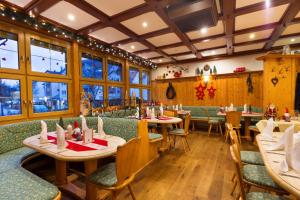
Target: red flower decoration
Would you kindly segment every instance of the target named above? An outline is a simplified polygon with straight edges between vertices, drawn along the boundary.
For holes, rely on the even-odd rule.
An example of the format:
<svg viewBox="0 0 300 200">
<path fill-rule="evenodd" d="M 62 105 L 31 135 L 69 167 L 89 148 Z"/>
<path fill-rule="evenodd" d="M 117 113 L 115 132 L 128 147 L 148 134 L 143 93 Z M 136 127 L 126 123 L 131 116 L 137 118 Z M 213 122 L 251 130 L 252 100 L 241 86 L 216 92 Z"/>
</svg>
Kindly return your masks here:
<svg viewBox="0 0 300 200">
<path fill-rule="evenodd" d="M 208 93 L 208 94 L 211 99 L 214 98 L 216 90 L 216 89 L 211 86 L 211 87 L 207 89 Z"/>
</svg>

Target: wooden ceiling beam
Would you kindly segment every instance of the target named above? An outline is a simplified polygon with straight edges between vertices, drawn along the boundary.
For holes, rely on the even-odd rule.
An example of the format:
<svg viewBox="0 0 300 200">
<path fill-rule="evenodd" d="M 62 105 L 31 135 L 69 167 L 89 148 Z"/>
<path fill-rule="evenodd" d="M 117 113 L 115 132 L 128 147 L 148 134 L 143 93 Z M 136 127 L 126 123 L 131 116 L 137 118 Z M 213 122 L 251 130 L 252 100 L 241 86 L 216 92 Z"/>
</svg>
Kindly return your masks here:
<svg viewBox="0 0 300 200">
<path fill-rule="evenodd" d="M 223 21 L 226 38 L 227 44 L 227 54 L 231 55 L 232 53 L 233 55 L 233 47 L 234 39 L 233 35 L 234 31 L 234 23 L 235 21 L 234 12 L 236 1 L 236 0 L 223 0 L 221 1 L 222 5 Z"/>
<path fill-rule="evenodd" d="M 273 23 L 272 23 L 259 26 L 249 28 L 238 30 L 234 32 L 234 35 L 240 35 L 250 33 L 261 31 L 268 30 L 268 29 L 272 29 L 276 28 L 279 23 L 277 22 Z"/>
<path fill-rule="evenodd" d="M 87 26 L 80 29 L 79 29 L 77 33 L 81 35 L 85 35 L 85 34 L 87 35 L 91 33 L 106 27 L 108 26 L 104 23 L 100 21 L 99 21 L 97 22 L 96 22 L 92 24 Z"/>
<path fill-rule="evenodd" d="M 291 3 L 286 11 L 282 17 L 280 21 L 280 23 L 273 31 L 269 41 L 265 44 L 264 49 L 269 50 L 273 45 L 279 38 L 286 28 L 291 21 L 293 20 L 300 10 L 300 1 L 298 0 L 293 0 L 295 1 Z"/>
<path fill-rule="evenodd" d="M 135 17 L 146 13 L 151 11 L 151 9 L 148 5 L 144 3 L 144 4 L 137 6 L 123 12 L 117 14 L 111 17 L 111 23 L 119 23 Z"/>
<path fill-rule="evenodd" d="M 62 0 L 35 0 L 37 1 L 32 1 L 34 2 L 26 6 L 25 11 L 26 12 L 35 16 L 39 16 L 40 14 L 54 5 L 61 1 Z"/>
</svg>

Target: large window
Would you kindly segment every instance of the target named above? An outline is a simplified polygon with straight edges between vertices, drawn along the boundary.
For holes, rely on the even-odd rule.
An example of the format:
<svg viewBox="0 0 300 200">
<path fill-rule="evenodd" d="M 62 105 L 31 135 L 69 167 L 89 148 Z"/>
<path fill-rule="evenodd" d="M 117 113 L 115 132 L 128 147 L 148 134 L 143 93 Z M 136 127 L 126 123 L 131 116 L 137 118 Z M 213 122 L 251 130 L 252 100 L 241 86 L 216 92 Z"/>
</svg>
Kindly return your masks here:
<svg viewBox="0 0 300 200">
<path fill-rule="evenodd" d="M 142 84 L 145 85 L 149 85 L 150 83 L 150 77 L 148 72 L 144 71 L 142 73 Z"/>
<path fill-rule="evenodd" d="M 139 69 L 130 67 L 129 70 L 129 78 L 130 84 L 139 84 L 140 82 L 140 73 Z"/>
<path fill-rule="evenodd" d="M 97 85 L 83 84 L 82 87 L 85 93 L 85 97 L 88 97 L 90 95 L 92 97 L 93 101 L 92 103 L 93 107 L 102 107 L 104 102 L 104 87 L 100 85 Z"/>
<path fill-rule="evenodd" d="M 19 115 L 22 113 L 21 104 L 21 95 L 20 80 L 6 79 L 0 79 L 0 117 L 2 116 L 6 116 Z"/>
<path fill-rule="evenodd" d="M 150 99 L 150 90 L 148 89 L 142 89 L 142 97 L 144 101 L 149 101 Z"/>
<path fill-rule="evenodd" d="M 108 63 L 108 79 L 109 81 L 122 82 L 123 79 L 122 74 L 122 64 L 114 61 L 109 60 Z"/>
<path fill-rule="evenodd" d="M 30 41 L 31 63 L 31 70 L 34 72 L 39 72 L 49 74 L 67 75 L 67 49 L 64 47 L 59 46 L 51 44 L 31 38 Z"/>
<path fill-rule="evenodd" d="M 108 88 L 108 96 L 109 104 L 110 106 L 117 105 L 121 105 L 122 103 L 123 94 L 121 93 L 123 93 L 123 89 L 122 87 L 110 86 Z"/>
<path fill-rule="evenodd" d="M 140 97 L 140 89 L 138 88 L 130 88 L 130 96 L 132 97 L 134 93 L 137 99 L 138 98 Z"/>
<path fill-rule="evenodd" d="M 90 78 L 100 80 L 104 79 L 103 78 L 103 62 L 102 58 L 94 57 L 90 55 L 83 53 L 82 54 L 81 58 L 82 68 L 82 78 Z"/>
<path fill-rule="evenodd" d="M 68 87 L 67 83 L 59 82 L 48 82 L 36 81 L 32 81 L 32 85 L 33 107 L 33 112 L 35 113 L 39 113 L 57 111 L 63 111 L 68 110 Z"/>
<path fill-rule="evenodd" d="M 0 68 L 17 69 L 19 69 L 19 63 L 18 44 L 18 35 L 16 34 L 3 31 L 0 31 Z"/>
</svg>

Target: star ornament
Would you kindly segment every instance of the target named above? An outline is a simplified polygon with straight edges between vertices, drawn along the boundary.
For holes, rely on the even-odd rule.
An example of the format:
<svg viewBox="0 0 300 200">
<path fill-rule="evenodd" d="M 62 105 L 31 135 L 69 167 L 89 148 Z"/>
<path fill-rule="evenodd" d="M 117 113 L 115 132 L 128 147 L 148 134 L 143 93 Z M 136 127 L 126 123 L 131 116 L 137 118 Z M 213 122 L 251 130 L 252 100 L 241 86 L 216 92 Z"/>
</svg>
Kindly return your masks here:
<svg viewBox="0 0 300 200">
<path fill-rule="evenodd" d="M 200 83 L 196 88 L 195 86 L 196 92 L 196 96 L 198 100 L 203 100 L 205 95 L 205 92 L 204 94 L 206 87 L 206 86 L 201 84 L 201 81 Z"/>
<path fill-rule="evenodd" d="M 207 89 L 208 93 L 208 94 L 211 99 L 214 98 L 216 91 L 216 89 L 211 86 L 211 87 Z"/>
</svg>

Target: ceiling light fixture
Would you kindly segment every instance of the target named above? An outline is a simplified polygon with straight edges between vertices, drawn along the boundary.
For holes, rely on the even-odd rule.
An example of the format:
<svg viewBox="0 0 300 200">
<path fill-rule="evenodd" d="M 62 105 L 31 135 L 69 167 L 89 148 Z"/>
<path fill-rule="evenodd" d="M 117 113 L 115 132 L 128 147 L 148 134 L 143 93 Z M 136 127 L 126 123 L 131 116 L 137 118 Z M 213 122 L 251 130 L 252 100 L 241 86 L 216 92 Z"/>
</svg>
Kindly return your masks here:
<svg viewBox="0 0 300 200">
<path fill-rule="evenodd" d="M 144 28 L 148 27 L 148 23 L 147 22 L 143 22 L 142 25 Z"/>
<path fill-rule="evenodd" d="M 69 14 L 67 15 L 68 19 L 68 20 L 73 21 L 75 20 L 75 16 L 73 14 Z"/>
<path fill-rule="evenodd" d="M 249 35 L 249 37 L 250 39 L 254 39 L 255 37 L 255 33 L 254 35 L 253 33 Z"/>
<path fill-rule="evenodd" d="M 293 38 L 289 41 L 294 42 L 295 42 L 295 40 L 297 39 Z"/>
<path fill-rule="evenodd" d="M 269 0 L 265 0 L 265 7 L 268 8 L 271 6 L 271 1 Z"/>
<path fill-rule="evenodd" d="M 133 45 L 130 46 L 131 49 L 135 49 L 135 46 Z"/>
<path fill-rule="evenodd" d="M 208 30 L 207 27 L 205 27 L 200 30 L 201 34 L 206 34 Z"/>
<path fill-rule="evenodd" d="M 214 51 L 212 51 L 212 54 L 215 55 L 217 53 Z"/>
<path fill-rule="evenodd" d="M 162 62 L 162 59 L 159 59 L 159 62 Z"/>
<path fill-rule="evenodd" d="M 205 39 L 205 40 L 202 41 L 204 42 L 209 42 L 210 40 L 209 39 Z"/>
</svg>

